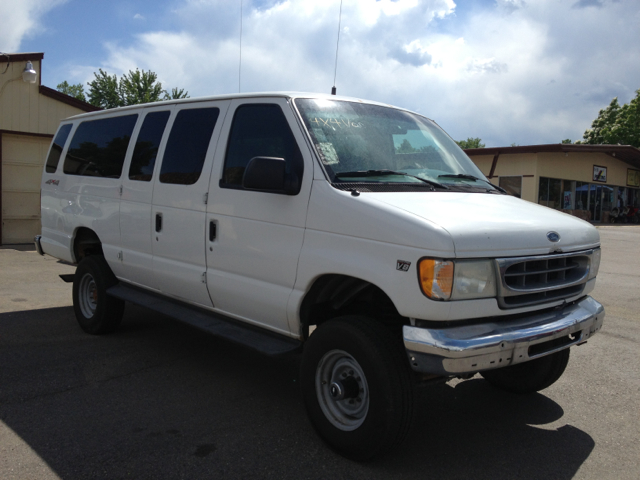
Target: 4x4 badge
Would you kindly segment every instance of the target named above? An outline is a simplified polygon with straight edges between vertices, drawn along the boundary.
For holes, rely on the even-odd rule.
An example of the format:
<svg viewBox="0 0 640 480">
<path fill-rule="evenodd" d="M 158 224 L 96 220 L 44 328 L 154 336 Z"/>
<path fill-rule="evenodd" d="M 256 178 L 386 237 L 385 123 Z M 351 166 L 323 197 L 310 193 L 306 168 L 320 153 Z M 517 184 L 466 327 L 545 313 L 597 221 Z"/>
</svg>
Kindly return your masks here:
<svg viewBox="0 0 640 480">
<path fill-rule="evenodd" d="M 396 269 L 405 272 L 409 270 L 411 263 L 406 261 L 398 260 Z"/>
<path fill-rule="evenodd" d="M 548 232 L 547 235 L 548 240 L 554 243 L 558 242 L 560 239 L 560 235 L 556 232 L 550 231 L 552 232 Z"/>
</svg>

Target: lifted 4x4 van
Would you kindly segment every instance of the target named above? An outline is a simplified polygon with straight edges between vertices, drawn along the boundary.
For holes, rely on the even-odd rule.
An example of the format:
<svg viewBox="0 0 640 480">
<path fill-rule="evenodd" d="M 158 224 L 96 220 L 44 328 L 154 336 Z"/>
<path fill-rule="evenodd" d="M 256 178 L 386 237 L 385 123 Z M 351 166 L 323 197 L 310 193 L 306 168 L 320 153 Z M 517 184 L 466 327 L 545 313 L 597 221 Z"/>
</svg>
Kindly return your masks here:
<svg viewBox="0 0 640 480">
<path fill-rule="evenodd" d="M 415 384 L 429 379 L 466 378 L 479 372 L 490 384 L 516 393 L 538 392 L 554 383 L 565 371 L 571 346 L 584 343 L 603 326 L 604 308 L 591 297 L 600 260 L 598 231 L 583 220 L 510 196 L 489 182 L 452 139 L 431 120 L 405 110 L 358 99 L 306 94 L 264 93 L 169 101 L 85 114 L 63 120 L 51 146 L 42 180 L 42 235 L 35 238 L 38 251 L 78 265 L 73 282 L 73 304 L 79 325 L 90 334 L 110 333 L 119 325 L 126 300 L 190 323 L 203 330 L 272 355 L 301 351 L 301 389 L 312 424 L 329 445 L 349 458 L 366 459 L 402 442 L 411 423 Z"/>
</svg>

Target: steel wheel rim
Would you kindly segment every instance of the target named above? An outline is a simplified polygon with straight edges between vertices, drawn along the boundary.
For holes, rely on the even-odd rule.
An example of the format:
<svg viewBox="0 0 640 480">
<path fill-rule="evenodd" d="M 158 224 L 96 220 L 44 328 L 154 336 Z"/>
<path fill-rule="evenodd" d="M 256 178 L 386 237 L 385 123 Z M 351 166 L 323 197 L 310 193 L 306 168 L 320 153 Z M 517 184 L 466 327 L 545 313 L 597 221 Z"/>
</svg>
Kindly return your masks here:
<svg viewBox="0 0 640 480">
<path fill-rule="evenodd" d="M 78 292 L 80 309 L 84 317 L 91 318 L 95 313 L 97 306 L 97 286 L 92 275 L 87 273 L 81 278 Z"/>
<path fill-rule="evenodd" d="M 369 390 L 364 372 L 356 359 L 346 352 L 341 350 L 331 350 L 323 356 L 317 367 L 315 381 L 317 398 L 320 406 L 327 420 L 335 427 L 344 431 L 352 431 L 360 427 L 365 421 L 369 407 Z M 340 391 L 340 387 L 350 395 L 342 397 L 335 391 Z"/>
</svg>

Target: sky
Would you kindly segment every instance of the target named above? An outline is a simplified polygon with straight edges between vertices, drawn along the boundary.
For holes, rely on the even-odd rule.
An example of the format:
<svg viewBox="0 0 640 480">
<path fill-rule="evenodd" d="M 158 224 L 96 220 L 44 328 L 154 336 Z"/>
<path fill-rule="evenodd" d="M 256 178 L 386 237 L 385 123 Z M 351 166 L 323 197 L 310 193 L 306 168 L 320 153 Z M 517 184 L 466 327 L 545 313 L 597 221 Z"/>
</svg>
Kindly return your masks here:
<svg viewBox="0 0 640 480">
<path fill-rule="evenodd" d="M 239 92 L 296 91 L 329 93 L 335 81 L 338 94 L 382 102 L 412 110 L 435 120 L 456 140 L 479 136 L 488 147 L 556 143 L 568 138 L 578 141 L 599 113 L 615 97 L 627 104 L 640 88 L 640 0 L 342 0 L 318 0 L 0 0 L 0 52 L 44 52 L 42 84 L 54 88 L 64 80 L 85 85 L 99 68 L 118 76 L 136 68 L 155 71 L 164 88 L 182 87 L 193 97 Z M 339 40 L 337 67 L 335 71 L 338 34 Z"/>
</svg>

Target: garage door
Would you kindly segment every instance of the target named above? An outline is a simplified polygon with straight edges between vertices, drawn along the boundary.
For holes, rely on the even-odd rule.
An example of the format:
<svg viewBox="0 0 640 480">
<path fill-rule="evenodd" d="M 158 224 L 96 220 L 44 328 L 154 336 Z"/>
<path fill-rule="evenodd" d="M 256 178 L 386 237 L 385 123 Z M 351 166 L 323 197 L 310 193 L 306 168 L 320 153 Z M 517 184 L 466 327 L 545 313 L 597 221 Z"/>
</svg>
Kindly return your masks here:
<svg viewBox="0 0 640 480">
<path fill-rule="evenodd" d="M 2 244 L 32 243 L 35 235 L 39 234 L 41 229 L 40 218 L 40 185 L 44 162 L 51 139 L 3 133 L 0 144 L 2 149 L 0 157 L 2 161 Z"/>
</svg>

